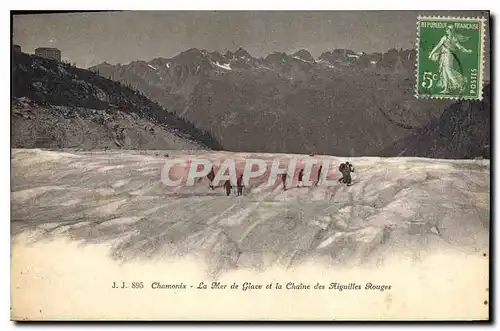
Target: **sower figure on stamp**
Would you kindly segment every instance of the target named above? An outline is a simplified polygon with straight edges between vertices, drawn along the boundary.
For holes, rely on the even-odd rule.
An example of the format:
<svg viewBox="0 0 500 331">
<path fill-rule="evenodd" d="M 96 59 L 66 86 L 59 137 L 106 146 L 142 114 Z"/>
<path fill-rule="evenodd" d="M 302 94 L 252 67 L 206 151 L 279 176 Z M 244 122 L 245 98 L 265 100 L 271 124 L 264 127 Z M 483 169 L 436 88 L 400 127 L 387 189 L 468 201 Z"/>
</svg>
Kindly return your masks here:
<svg viewBox="0 0 500 331">
<path fill-rule="evenodd" d="M 453 25 L 449 24 L 446 28 L 446 34 L 441 38 L 439 42 L 432 50 L 429 54 L 429 59 L 430 59 L 439 63 L 439 79 L 437 83 L 438 86 L 444 89 L 439 93 L 448 93 L 452 90 L 457 90 L 461 92 L 466 88 L 467 78 L 463 75 L 463 70 L 457 56 L 459 51 L 466 53 L 473 53 L 470 49 L 465 48 L 461 43 L 466 41 L 470 38 L 456 33 Z M 459 68 L 461 72 L 460 72 L 454 68 Z"/>
<path fill-rule="evenodd" d="M 339 166 L 339 170 L 342 174 L 342 176 L 339 180 L 339 182 L 347 184 L 349 187 L 352 183 L 351 172 L 354 172 L 354 168 L 353 165 L 348 162 L 344 163 L 343 163 Z"/>
</svg>

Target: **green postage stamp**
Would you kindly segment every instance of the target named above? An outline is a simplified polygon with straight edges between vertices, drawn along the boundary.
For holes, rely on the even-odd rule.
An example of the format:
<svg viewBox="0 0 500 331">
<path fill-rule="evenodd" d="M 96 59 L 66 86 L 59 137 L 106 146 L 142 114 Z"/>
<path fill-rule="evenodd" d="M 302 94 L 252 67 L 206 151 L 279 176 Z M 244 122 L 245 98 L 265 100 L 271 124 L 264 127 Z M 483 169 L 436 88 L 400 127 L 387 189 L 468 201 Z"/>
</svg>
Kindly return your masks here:
<svg viewBox="0 0 500 331">
<path fill-rule="evenodd" d="M 485 18 L 450 17 L 418 16 L 417 48 L 418 52 L 417 61 L 416 98 L 438 98 L 482 100 L 483 83 Z"/>
</svg>

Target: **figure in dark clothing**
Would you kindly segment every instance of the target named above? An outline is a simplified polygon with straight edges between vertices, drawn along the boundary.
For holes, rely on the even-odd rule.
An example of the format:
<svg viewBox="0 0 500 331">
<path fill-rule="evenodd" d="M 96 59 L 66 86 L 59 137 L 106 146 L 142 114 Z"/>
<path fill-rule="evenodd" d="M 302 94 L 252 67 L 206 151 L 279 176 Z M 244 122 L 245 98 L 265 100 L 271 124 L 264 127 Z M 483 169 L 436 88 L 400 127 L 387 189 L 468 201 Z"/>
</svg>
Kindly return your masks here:
<svg viewBox="0 0 500 331">
<path fill-rule="evenodd" d="M 237 194 L 238 196 L 242 196 L 244 184 L 243 186 L 243 175 L 240 175 L 237 180 Z"/>
<path fill-rule="evenodd" d="M 226 191 L 226 195 L 229 196 L 231 192 L 232 186 L 230 180 L 226 180 L 224 184 L 224 187 Z"/>
<path fill-rule="evenodd" d="M 339 167 L 339 171 L 342 173 L 342 177 L 338 181 L 346 184 L 349 186 L 352 184 L 351 172 L 354 172 L 354 167 L 348 162 L 344 163 L 346 164 L 342 163 Z"/>
<path fill-rule="evenodd" d="M 287 174 L 285 173 L 281 175 L 282 184 L 283 186 L 283 190 L 286 191 L 286 186 Z"/>
<path fill-rule="evenodd" d="M 209 188 L 212 190 L 214 190 L 213 181 L 214 177 L 215 179 L 215 174 L 213 169 L 213 167 L 207 176 L 207 178 L 208 178 L 210 182 L 209 184 Z"/>
<path fill-rule="evenodd" d="M 316 183 L 315 184 L 316 187 L 319 183 L 321 179 L 322 165 L 319 167 L 318 174 L 318 179 Z"/>
<path fill-rule="evenodd" d="M 298 182 L 297 187 L 300 187 L 301 185 L 304 186 L 303 181 L 303 169 L 301 169 L 298 175 Z"/>
</svg>

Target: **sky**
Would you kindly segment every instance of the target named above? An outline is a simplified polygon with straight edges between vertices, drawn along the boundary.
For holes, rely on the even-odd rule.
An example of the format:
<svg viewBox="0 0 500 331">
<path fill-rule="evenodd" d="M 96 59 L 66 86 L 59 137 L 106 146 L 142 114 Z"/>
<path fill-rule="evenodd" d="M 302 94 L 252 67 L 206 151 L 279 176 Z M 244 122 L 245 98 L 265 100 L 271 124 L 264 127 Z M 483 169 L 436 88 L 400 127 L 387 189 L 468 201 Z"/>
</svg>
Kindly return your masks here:
<svg viewBox="0 0 500 331">
<path fill-rule="evenodd" d="M 192 47 L 222 53 L 242 47 L 255 57 L 263 57 L 276 51 L 289 53 L 305 47 L 316 59 L 322 52 L 340 48 L 369 52 L 385 52 L 392 48 L 414 48 L 416 41 L 416 22 L 418 14 L 449 14 L 450 12 L 385 11 L 277 11 L 273 12 L 253 11 L 242 12 L 214 11 L 125 11 L 121 12 L 78 13 L 15 15 L 13 19 L 13 43 L 21 46 L 24 53 L 33 53 L 36 47 L 55 47 L 61 50 L 63 60 L 69 61 L 84 69 L 103 62 L 125 64 L 137 60 L 148 61 L 157 57 L 170 58 Z M 471 15 L 471 12 L 452 12 L 453 16 L 462 15 Z M 474 16 L 481 15 L 481 12 L 473 12 Z"/>
</svg>

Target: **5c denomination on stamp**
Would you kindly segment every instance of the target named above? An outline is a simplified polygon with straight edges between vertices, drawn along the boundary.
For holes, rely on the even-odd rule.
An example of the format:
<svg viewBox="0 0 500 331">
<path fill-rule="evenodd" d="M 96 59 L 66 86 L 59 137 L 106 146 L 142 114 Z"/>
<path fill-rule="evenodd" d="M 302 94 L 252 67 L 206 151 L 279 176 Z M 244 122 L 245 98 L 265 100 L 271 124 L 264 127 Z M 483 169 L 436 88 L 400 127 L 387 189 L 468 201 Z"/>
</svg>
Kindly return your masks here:
<svg viewBox="0 0 500 331">
<path fill-rule="evenodd" d="M 417 65 L 416 98 L 438 98 L 482 100 L 483 83 L 485 18 L 448 17 L 418 16 L 417 51 Z"/>
</svg>

